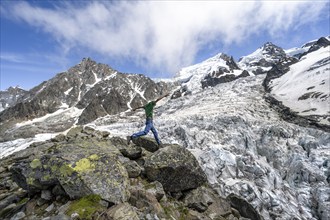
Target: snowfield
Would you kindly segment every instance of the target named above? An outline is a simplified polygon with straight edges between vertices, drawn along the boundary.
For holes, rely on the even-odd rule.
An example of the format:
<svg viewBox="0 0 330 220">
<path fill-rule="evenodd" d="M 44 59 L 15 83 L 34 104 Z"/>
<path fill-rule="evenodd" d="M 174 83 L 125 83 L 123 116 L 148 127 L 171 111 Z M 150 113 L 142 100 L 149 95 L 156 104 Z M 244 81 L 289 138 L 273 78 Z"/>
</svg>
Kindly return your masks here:
<svg viewBox="0 0 330 220">
<path fill-rule="evenodd" d="M 318 115 L 323 116 L 330 115 L 330 46 L 323 48 L 308 54 L 301 58 L 300 62 L 290 66 L 290 71 L 279 78 L 275 79 L 271 83 L 272 90 L 271 94 L 278 100 L 283 102 L 283 104 L 299 114 L 303 116 L 310 115 Z M 330 121 L 324 119 L 323 124 L 330 125 Z"/>
</svg>

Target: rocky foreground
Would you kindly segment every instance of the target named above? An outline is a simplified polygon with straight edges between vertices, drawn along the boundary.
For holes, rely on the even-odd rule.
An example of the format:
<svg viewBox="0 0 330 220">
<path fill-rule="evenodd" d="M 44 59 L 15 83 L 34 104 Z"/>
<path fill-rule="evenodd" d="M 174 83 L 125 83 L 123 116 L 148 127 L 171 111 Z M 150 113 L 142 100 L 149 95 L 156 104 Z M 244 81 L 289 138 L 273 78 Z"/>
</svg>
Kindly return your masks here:
<svg viewBox="0 0 330 220">
<path fill-rule="evenodd" d="M 186 149 L 178 145 L 165 145 L 159 148 L 154 141 L 147 138 L 134 139 L 134 144 L 128 145 L 125 140 L 117 137 L 110 137 L 108 132 L 100 132 L 87 127 L 77 127 L 72 129 L 66 135 L 60 135 L 48 141 L 36 143 L 24 150 L 1 160 L 0 175 L 0 219 L 45 219 L 49 220 L 76 219 L 112 219 L 116 220 L 161 219 L 253 219 L 262 219 L 253 208 L 243 199 L 235 195 L 231 195 L 226 198 L 221 198 L 209 185 L 205 174 L 202 170 L 194 156 Z"/>
</svg>

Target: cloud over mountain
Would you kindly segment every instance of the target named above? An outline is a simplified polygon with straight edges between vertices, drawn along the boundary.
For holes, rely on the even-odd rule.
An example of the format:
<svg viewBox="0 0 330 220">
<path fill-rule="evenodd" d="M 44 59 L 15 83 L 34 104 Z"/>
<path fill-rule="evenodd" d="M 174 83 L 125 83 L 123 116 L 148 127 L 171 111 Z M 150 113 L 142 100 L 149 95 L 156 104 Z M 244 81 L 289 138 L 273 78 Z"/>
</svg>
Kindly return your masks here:
<svg viewBox="0 0 330 220">
<path fill-rule="evenodd" d="M 66 2 L 53 5 L 49 7 L 43 7 L 26 2 L 20 2 L 4 5 L 1 10 L 8 17 L 15 18 L 25 22 L 29 25 L 49 34 L 55 39 L 63 50 L 68 51 L 84 48 L 114 59 L 128 58 L 137 65 L 160 72 L 175 72 L 181 67 L 192 63 L 198 52 L 207 46 L 212 46 L 215 41 L 227 46 L 235 44 L 240 44 L 262 31 L 273 36 L 281 36 L 286 30 L 298 28 L 302 25 L 315 22 L 325 13 L 329 5 L 326 1 L 264 1 L 260 2 L 252 1 L 211 1 L 207 2 L 191 1 L 171 1 L 167 2 L 157 1 L 117 1 L 113 2 L 103 1 L 92 1 L 81 4 L 76 2 L 70 3 Z"/>
</svg>

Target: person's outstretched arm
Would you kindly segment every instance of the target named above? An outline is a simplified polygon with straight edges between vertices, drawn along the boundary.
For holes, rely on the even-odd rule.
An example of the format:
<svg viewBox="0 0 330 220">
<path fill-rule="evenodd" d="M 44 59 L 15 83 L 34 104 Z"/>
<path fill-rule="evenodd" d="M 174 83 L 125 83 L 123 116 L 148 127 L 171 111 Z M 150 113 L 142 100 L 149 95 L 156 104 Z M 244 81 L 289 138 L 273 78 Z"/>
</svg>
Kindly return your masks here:
<svg viewBox="0 0 330 220">
<path fill-rule="evenodd" d="M 155 100 L 155 104 L 156 103 L 162 99 L 170 95 L 170 93 L 168 93 L 164 95 Z"/>
<path fill-rule="evenodd" d="M 140 106 L 140 107 L 133 108 L 132 111 L 136 111 L 138 109 L 144 108 L 144 106 Z"/>
</svg>

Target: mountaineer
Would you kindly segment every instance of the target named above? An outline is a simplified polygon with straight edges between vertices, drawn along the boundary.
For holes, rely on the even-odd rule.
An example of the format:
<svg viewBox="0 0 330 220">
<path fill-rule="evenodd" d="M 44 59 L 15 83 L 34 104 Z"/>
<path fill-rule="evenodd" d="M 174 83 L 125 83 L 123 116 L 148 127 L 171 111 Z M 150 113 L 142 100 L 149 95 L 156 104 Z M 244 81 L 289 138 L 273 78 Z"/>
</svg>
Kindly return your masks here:
<svg viewBox="0 0 330 220">
<path fill-rule="evenodd" d="M 130 136 L 127 136 L 127 144 L 129 145 L 132 140 L 141 136 L 147 135 L 151 129 L 151 132 L 152 130 L 155 139 L 158 145 L 161 145 L 161 141 L 159 139 L 157 131 L 154 127 L 153 122 L 153 110 L 156 105 L 156 103 L 165 97 L 169 96 L 169 94 L 167 94 L 160 97 L 154 101 L 151 101 L 148 103 L 146 105 L 131 109 L 134 111 L 138 109 L 143 108 L 145 111 L 146 117 L 146 121 L 145 126 L 146 124 L 144 131 L 137 132 Z"/>
</svg>

